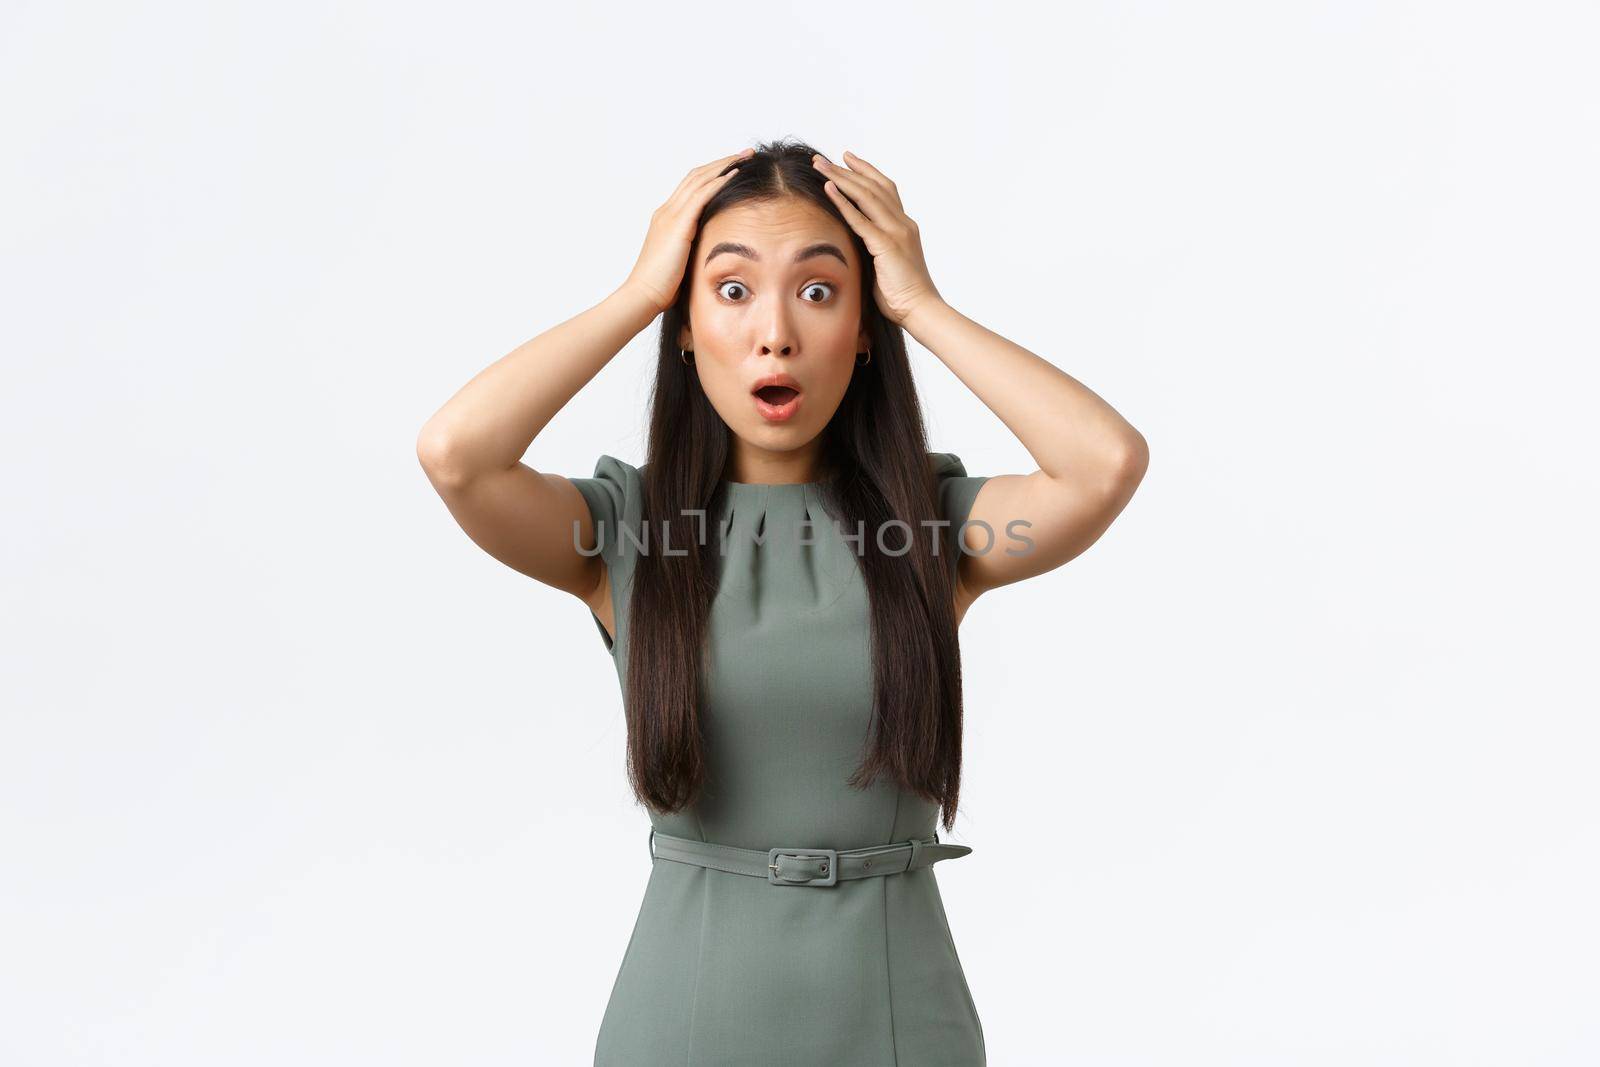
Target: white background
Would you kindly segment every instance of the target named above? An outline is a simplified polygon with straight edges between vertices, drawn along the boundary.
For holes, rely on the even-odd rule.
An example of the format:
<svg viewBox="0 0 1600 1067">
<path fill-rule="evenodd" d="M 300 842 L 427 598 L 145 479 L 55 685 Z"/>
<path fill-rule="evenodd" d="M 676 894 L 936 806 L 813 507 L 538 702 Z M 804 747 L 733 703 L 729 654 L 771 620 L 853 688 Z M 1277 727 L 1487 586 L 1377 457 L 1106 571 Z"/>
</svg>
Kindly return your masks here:
<svg viewBox="0 0 1600 1067">
<path fill-rule="evenodd" d="M 469 542 L 432 492 L 414 456 L 419 426 L 467 378 L 518 344 L 597 302 L 628 274 L 653 211 L 691 166 L 773 137 L 859 153 L 898 181 L 947 301 L 1086 382 L 1142 429 L 1153 451 L 1144 486 L 1100 544 L 1056 572 L 985 596 L 964 622 L 968 737 L 958 840 L 976 851 L 937 871 L 994 1065 L 1590 1064 L 1600 1058 L 1600 861 L 1595 596 L 1600 143 L 1595 9 L 1544 3 L 684 5 L 7 5 L 0 17 L 4 712 L 0 722 L 0 1060 L 17 1065 L 585 1064 L 648 877 L 647 819 L 625 788 L 620 692 L 599 635 L 581 603 L 507 570 Z M 640 463 L 654 327 L 630 343 L 529 449 L 535 468 L 587 476 L 603 451 Z M 971 474 L 1026 473 L 1036 466 L 1018 441 L 930 352 L 913 348 L 935 449 L 960 454 Z"/>
</svg>

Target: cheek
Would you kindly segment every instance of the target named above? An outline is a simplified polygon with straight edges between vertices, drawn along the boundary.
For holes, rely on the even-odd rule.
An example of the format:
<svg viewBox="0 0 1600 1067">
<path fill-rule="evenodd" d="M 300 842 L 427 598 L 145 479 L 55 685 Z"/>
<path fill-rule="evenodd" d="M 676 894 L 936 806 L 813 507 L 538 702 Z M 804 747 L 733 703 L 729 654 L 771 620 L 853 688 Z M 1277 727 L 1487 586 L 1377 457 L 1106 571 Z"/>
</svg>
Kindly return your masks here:
<svg viewBox="0 0 1600 1067">
<path fill-rule="evenodd" d="M 818 323 L 818 328 L 810 339 L 815 351 L 825 354 L 832 369 L 848 375 L 858 347 L 857 342 L 859 331 L 857 319 L 852 315 L 840 314 Z"/>
<path fill-rule="evenodd" d="M 822 377 L 829 392 L 836 398 L 842 396 L 851 384 L 855 369 L 854 364 L 853 339 L 827 361 Z"/>
<path fill-rule="evenodd" d="M 703 344 L 714 353 L 728 353 L 740 347 L 743 328 L 740 317 L 736 311 L 707 294 L 697 293 L 691 298 L 690 319 L 697 348 Z"/>
<path fill-rule="evenodd" d="M 736 358 L 727 354 L 731 349 L 718 345 L 713 341 L 703 349 L 697 340 L 697 350 L 695 355 L 696 371 L 701 388 L 716 406 L 720 407 L 740 398 L 740 394 L 745 391 L 737 365 Z M 697 338 L 704 339 L 704 334 L 697 334 Z"/>
</svg>

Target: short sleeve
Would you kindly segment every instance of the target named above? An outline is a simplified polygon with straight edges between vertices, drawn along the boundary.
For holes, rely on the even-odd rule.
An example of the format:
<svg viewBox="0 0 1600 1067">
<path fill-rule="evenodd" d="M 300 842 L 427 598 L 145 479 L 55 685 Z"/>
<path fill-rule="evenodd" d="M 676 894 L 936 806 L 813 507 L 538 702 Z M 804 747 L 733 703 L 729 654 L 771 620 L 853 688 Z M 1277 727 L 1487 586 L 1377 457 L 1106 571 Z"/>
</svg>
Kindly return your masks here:
<svg viewBox="0 0 1600 1067">
<path fill-rule="evenodd" d="M 642 515 L 642 483 L 639 469 L 613 456 L 603 454 L 598 459 L 591 477 L 569 478 L 588 504 L 600 555 L 609 571 L 613 614 L 619 637 L 625 624 L 623 606 L 626 602 L 625 588 L 631 578 L 634 547 Z M 590 612 L 608 652 L 615 656 L 615 645 L 600 619 Z M 632 536 L 622 534 L 624 526 L 631 531 Z"/>
<path fill-rule="evenodd" d="M 961 459 L 953 453 L 929 453 L 935 477 L 940 519 L 948 520 L 949 526 L 945 528 L 946 540 L 951 556 L 950 566 L 953 572 L 960 559 L 961 548 L 959 537 L 961 525 L 969 518 L 974 500 L 989 476 L 969 476 Z"/>
</svg>

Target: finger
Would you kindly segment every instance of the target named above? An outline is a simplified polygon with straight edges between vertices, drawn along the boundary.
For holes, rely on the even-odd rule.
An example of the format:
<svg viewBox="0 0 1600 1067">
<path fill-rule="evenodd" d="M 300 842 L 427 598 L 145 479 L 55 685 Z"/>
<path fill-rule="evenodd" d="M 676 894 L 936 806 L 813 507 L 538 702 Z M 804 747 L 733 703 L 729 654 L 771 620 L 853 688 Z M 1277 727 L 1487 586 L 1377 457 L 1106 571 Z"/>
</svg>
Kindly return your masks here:
<svg viewBox="0 0 1600 1067">
<path fill-rule="evenodd" d="M 694 168 L 688 172 L 675 189 L 670 200 L 682 193 L 697 186 L 703 181 L 715 176 L 732 162 L 742 162 L 754 154 L 755 148 L 746 148 Z"/>
<path fill-rule="evenodd" d="M 668 199 L 669 206 L 686 202 L 702 203 L 734 173 L 738 170 L 737 166 L 719 173 L 712 173 L 711 168 L 721 169 L 733 162 L 743 163 L 754 154 L 754 148 L 748 148 L 692 170 Z"/>
<path fill-rule="evenodd" d="M 720 172 L 731 163 L 742 161 L 755 153 L 753 148 L 747 148 L 719 158 L 703 165 L 691 171 L 689 177 L 711 175 Z"/>
<path fill-rule="evenodd" d="M 901 203 L 897 185 L 872 164 L 846 149 L 844 153 L 845 160 L 855 169 L 878 182 L 891 200 L 898 205 Z"/>
<path fill-rule="evenodd" d="M 883 240 L 884 236 L 880 228 L 866 215 L 857 208 L 833 180 L 829 179 L 824 183 L 824 190 L 838 207 L 854 230 L 864 238 Z"/>
<path fill-rule="evenodd" d="M 702 203 L 710 198 L 729 179 L 739 171 L 740 167 L 735 166 L 712 178 L 701 187 L 697 199 Z"/>
<path fill-rule="evenodd" d="M 824 162 L 819 164 L 819 169 L 830 178 L 880 227 L 894 224 L 902 214 L 898 207 L 889 203 L 874 183 L 854 172 Z"/>
<path fill-rule="evenodd" d="M 708 166 L 722 166 L 729 162 L 737 160 L 754 154 L 756 148 L 747 146 L 733 153 L 724 156 L 711 162 Z"/>
<path fill-rule="evenodd" d="M 855 178 L 865 183 L 876 192 L 880 200 L 903 214 L 903 208 L 897 190 L 892 181 L 851 152 L 844 152 L 849 167 L 833 164 L 824 156 L 819 156 L 822 162 L 834 168 L 830 173 Z M 847 183 L 844 188 L 851 188 Z"/>
<path fill-rule="evenodd" d="M 720 173 L 709 176 L 695 189 L 690 201 L 701 206 L 736 173 L 739 171 L 740 167 L 736 165 Z"/>
</svg>

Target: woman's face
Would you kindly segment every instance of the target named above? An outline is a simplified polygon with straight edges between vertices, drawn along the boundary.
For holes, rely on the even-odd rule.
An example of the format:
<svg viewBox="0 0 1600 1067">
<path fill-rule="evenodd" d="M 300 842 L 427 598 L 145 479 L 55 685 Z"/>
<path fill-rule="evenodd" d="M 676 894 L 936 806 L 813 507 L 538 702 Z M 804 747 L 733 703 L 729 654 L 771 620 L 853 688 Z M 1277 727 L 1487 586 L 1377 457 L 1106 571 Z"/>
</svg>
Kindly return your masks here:
<svg viewBox="0 0 1600 1067">
<path fill-rule="evenodd" d="M 692 265 L 688 318 L 678 344 L 691 352 L 702 390 L 735 436 L 734 480 L 768 480 L 772 474 L 804 481 L 817 453 L 812 445 L 833 415 L 851 381 L 857 353 L 868 350 L 861 314 L 861 265 L 845 225 L 819 207 L 798 198 L 786 197 L 772 201 L 749 202 L 721 211 L 702 228 Z M 767 379 L 780 375 L 798 392 L 760 388 Z"/>
</svg>

